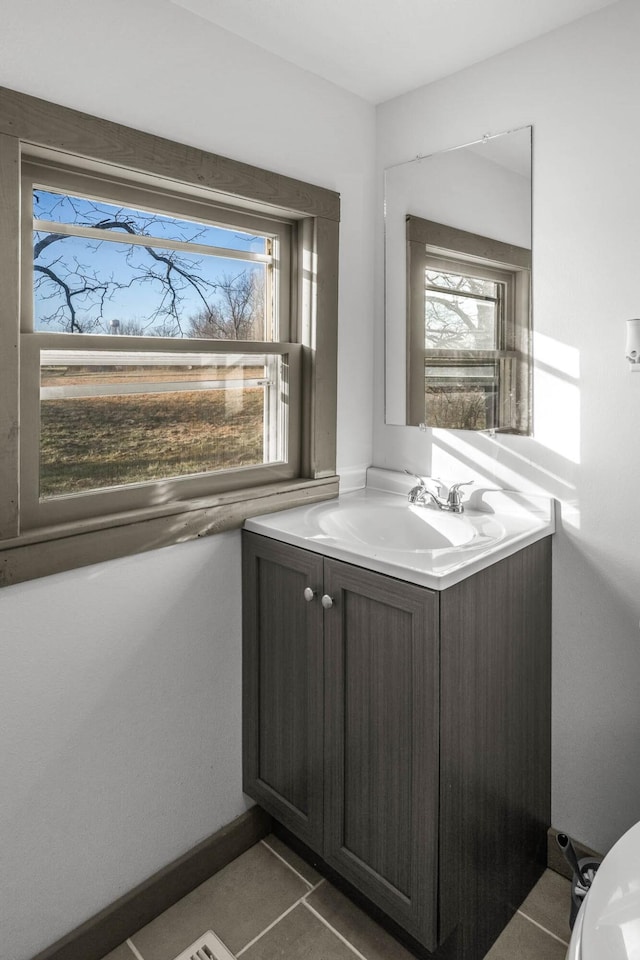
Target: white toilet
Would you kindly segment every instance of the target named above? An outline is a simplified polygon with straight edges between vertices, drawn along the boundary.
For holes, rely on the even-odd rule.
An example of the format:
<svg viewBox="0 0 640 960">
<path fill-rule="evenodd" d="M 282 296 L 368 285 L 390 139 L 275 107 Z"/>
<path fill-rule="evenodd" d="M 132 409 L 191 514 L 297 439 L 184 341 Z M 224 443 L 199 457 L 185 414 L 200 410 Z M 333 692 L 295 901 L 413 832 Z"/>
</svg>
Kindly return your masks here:
<svg viewBox="0 0 640 960">
<path fill-rule="evenodd" d="M 598 869 L 590 889 L 578 913 L 571 938 L 567 960 L 640 960 L 640 823 L 636 823 L 615 845 L 607 855 Z"/>
</svg>

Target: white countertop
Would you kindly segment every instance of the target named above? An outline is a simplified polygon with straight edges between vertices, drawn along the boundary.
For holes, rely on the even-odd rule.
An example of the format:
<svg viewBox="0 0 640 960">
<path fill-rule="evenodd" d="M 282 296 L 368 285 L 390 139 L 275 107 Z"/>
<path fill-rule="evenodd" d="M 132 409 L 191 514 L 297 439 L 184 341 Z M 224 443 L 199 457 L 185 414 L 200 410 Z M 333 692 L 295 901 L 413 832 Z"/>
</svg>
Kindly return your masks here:
<svg viewBox="0 0 640 960">
<path fill-rule="evenodd" d="M 474 488 L 464 505 L 464 514 L 457 515 L 441 511 L 435 506 L 410 506 L 406 496 L 413 483 L 405 474 L 369 468 L 366 488 L 323 502 L 247 519 L 246 529 L 314 552 L 436 590 L 445 589 L 486 567 L 555 532 L 555 500 L 544 496 L 485 488 Z"/>
</svg>

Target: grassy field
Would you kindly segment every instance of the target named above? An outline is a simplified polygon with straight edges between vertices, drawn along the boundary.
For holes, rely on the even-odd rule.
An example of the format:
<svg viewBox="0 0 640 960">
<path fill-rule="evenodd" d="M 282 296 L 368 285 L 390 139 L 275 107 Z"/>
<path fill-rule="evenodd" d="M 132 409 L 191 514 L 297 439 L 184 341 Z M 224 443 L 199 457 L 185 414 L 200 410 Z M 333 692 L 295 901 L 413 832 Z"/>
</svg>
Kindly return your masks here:
<svg viewBox="0 0 640 960">
<path fill-rule="evenodd" d="M 44 498 L 111 486 L 263 463 L 263 389 L 258 387 L 243 390 L 225 390 L 47 400 L 41 403 L 40 496 Z"/>
</svg>

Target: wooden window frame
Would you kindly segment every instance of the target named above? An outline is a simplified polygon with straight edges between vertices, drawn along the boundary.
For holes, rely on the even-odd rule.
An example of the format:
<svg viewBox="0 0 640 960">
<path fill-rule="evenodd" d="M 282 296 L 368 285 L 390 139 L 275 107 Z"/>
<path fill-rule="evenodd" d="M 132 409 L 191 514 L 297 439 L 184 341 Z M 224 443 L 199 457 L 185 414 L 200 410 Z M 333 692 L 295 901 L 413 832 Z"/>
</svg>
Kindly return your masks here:
<svg viewBox="0 0 640 960">
<path fill-rule="evenodd" d="M 246 517 L 337 496 L 338 487 L 336 472 L 337 314 L 339 199 L 338 193 L 158 137 L 0 87 L 0 286 L 4 292 L 0 302 L 0 586 L 240 527 Z M 266 481 L 255 478 L 250 486 L 202 489 L 157 502 L 81 518 L 41 519 L 42 524 L 26 530 L 21 515 L 21 374 L 21 235 L 32 226 L 24 221 L 21 206 L 21 179 L 24 160 L 69 165 L 81 176 L 103 176 L 122 185 L 122 192 L 139 188 L 176 194 L 177 203 L 215 203 L 235 212 L 289 221 L 295 225 L 293 259 L 298 264 L 291 290 L 291 325 L 287 342 L 266 344 L 273 352 L 289 352 L 300 372 L 299 421 L 293 426 L 300 439 L 299 465 L 293 476 Z M 212 352 L 265 350 L 265 345 L 234 342 L 210 341 Z M 203 341 L 171 341 L 176 349 L 199 349 Z M 148 338 L 126 338 L 136 350 L 149 349 Z M 63 336 L 66 344 L 85 335 Z"/>
<path fill-rule="evenodd" d="M 407 408 L 409 425 L 423 425 L 425 420 L 425 366 L 495 363 L 498 370 L 497 424 L 489 429 L 496 432 L 531 435 L 531 251 L 414 216 L 409 214 L 406 219 L 407 253 Z M 458 271 L 463 275 L 485 275 L 503 285 L 505 298 L 498 321 L 496 350 L 462 350 L 425 348 L 425 271 L 431 266 Z"/>
</svg>

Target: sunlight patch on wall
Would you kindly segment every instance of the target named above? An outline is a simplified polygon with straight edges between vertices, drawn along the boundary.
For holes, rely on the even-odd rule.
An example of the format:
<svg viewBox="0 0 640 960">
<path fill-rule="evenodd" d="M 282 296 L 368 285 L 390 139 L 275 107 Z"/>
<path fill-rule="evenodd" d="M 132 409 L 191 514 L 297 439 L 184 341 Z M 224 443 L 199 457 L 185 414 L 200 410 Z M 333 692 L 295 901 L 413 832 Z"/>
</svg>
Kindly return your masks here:
<svg viewBox="0 0 640 960">
<path fill-rule="evenodd" d="M 470 496 L 482 489 L 516 490 L 525 495 L 553 497 L 560 505 L 560 517 L 563 526 L 576 530 L 580 529 L 580 511 L 575 482 L 576 465 L 537 443 L 531 438 L 516 438 L 506 435 L 493 438 L 480 433 L 434 430 L 432 436 L 433 475 L 441 478 L 446 484 L 459 479 L 473 479 L 474 485 L 465 492 Z"/>
<path fill-rule="evenodd" d="M 432 433 L 433 440 L 432 467 L 433 475 L 440 477 L 446 482 L 473 478 L 476 486 L 497 487 L 504 489 L 520 489 L 522 485 L 521 477 L 506 464 L 499 461 L 500 447 L 487 436 L 474 432 L 434 429 Z"/>
<path fill-rule="evenodd" d="M 553 497 L 559 502 L 563 526 L 575 531 L 580 528 L 580 506 L 576 493 L 577 477 L 580 461 L 580 423 L 579 350 L 541 333 L 534 333 L 534 436 L 528 438 L 497 434 L 494 438 L 482 432 L 432 430 L 432 473 L 445 479 L 475 479 L 475 489 L 494 486 Z"/>
<path fill-rule="evenodd" d="M 564 458 L 576 464 L 580 463 L 580 421 L 579 350 L 543 334 L 534 332 L 534 433 L 536 442 L 559 454 Z"/>
</svg>

